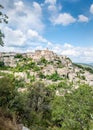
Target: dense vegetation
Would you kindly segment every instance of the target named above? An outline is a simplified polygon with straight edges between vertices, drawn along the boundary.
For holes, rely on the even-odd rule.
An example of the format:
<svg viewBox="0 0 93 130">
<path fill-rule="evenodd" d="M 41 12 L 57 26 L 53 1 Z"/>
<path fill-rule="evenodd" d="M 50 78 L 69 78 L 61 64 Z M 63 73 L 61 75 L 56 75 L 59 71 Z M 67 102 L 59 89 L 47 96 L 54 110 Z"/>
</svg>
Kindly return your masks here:
<svg viewBox="0 0 93 130">
<path fill-rule="evenodd" d="M 66 81 L 61 82 L 57 85 L 55 84 L 46 86 L 44 83 L 40 82 L 33 83 L 25 87 L 27 88 L 24 92 L 20 92 L 19 93 L 18 88 L 24 84 L 19 85 L 21 84 L 12 76 L 5 77 L 7 76 L 0 78 L 0 129 L 3 130 L 11 130 L 9 129 L 14 130 L 14 129 L 12 125 L 15 121 L 15 124 L 21 123 L 28 127 L 32 130 L 83 130 L 92 130 L 93 128 L 93 88 L 87 85 L 80 85 L 79 89 L 74 90 L 73 91 L 71 85 L 73 84 L 68 85 Z M 57 90 L 60 92 L 59 96 L 55 94 Z M 9 122 L 11 122 L 11 127 L 8 128 Z M 7 129 L 5 129 L 6 127 L 6 123 L 7 125 Z M 1 120 L 4 119 L 4 122 Z M 2 124 L 2 122 L 3 123 L 3 127 Z"/>
<path fill-rule="evenodd" d="M 88 71 L 93 74 L 93 67 L 90 66 L 85 64 L 79 64 L 73 63 L 74 66 L 78 66 L 77 67 L 82 69 Z"/>
<path fill-rule="evenodd" d="M 22 124 L 32 130 L 86 130 L 92 130 L 93 128 L 93 88 L 88 85 L 84 84 L 78 83 L 79 87 L 75 90 L 75 83 L 71 82 L 68 80 L 68 76 L 64 77 L 62 77 L 56 70 L 52 73 L 46 74 L 42 72 L 43 68 L 49 66 L 47 65 L 52 65 L 57 67 L 59 68 L 63 67 L 59 59 L 54 62 L 50 62 L 46 60 L 46 59 L 42 57 L 38 62 L 33 61 L 31 58 L 25 58 L 20 54 L 18 54 L 13 58 L 18 60 L 17 64 L 14 68 L 12 67 L 5 66 L 4 62 L 2 60 L 0 63 L 0 70 L 1 68 L 0 77 L 0 129 L 3 130 L 15 130 L 14 127 L 18 129 L 18 124 Z M 85 70 L 91 72 L 91 69 L 87 67 L 87 68 L 80 65 L 77 65 L 73 64 L 81 69 L 78 73 L 77 71 L 77 77 L 82 80 L 86 80 L 86 78 L 83 74 Z M 16 73 L 25 74 L 25 78 L 20 76 L 15 78 L 14 74 Z M 6 72 L 10 70 L 11 74 L 9 73 L 4 73 L 2 70 L 7 70 Z M 45 84 L 44 81 L 46 80 L 52 83 L 50 84 Z M 39 78 L 39 80 L 37 83 L 36 79 Z M 36 77 L 35 73 L 37 73 L 37 77 Z"/>
</svg>

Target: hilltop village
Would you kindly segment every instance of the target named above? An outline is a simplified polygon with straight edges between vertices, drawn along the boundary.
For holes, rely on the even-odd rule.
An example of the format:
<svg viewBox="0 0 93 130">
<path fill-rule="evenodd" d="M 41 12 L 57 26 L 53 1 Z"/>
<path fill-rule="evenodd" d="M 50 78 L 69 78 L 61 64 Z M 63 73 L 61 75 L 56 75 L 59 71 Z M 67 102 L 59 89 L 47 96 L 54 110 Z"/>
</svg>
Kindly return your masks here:
<svg viewBox="0 0 93 130">
<path fill-rule="evenodd" d="M 51 51 L 47 49 L 45 50 L 36 50 L 35 52 L 21 53 L 16 53 L 12 52 L 4 53 L 5 52 L 0 53 L 0 58 L 1 62 L 3 62 L 5 66 L 8 66 L 12 69 L 6 70 L 1 70 L 2 73 L 2 71 L 5 73 L 13 73 L 15 77 L 20 78 L 21 78 L 25 81 L 29 83 L 30 81 L 30 77 L 34 77 L 37 80 L 41 80 L 47 83 L 47 84 L 51 84 L 54 82 L 58 82 L 62 79 L 66 79 L 70 82 L 72 82 L 76 85 L 74 86 L 77 87 L 77 84 L 80 83 L 85 83 L 91 85 L 93 85 L 93 74 L 86 70 L 81 67 L 74 64 L 72 62 L 67 56 L 58 55 L 52 51 Z M 50 76 L 51 78 L 54 74 L 55 75 L 60 78 L 53 80 L 51 80 L 53 79 L 48 77 Z M 25 67 L 28 66 L 30 67 Z M 10 71 L 13 70 L 15 71 Z"/>
</svg>

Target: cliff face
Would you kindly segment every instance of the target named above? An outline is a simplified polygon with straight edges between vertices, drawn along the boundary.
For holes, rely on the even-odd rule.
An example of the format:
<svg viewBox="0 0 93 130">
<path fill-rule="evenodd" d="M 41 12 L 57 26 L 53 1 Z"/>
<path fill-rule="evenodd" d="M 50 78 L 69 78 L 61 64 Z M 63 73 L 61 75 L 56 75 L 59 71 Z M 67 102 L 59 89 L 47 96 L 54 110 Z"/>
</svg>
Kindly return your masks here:
<svg viewBox="0 0 93 130">
<path fill-rule="evenodd" d="M 67 57 L 66 56 L 58 55 L 55 53 L 47 49 L 45 50 L 38 50 L 34 52 L 25 53 L 21 54 L 13 53 L 0 53 L 0 61 L 4 62 L 5 66 L 9 66 L 13 68 L 11 69 L 10 67 L 10 71 L 4 71 L 3 69 L 3 73 L 13 73 L 16 78 L 22 79 L 28 83 L 31 81 L 40 80 L 41 80 L 49 84 L 51 84 L 55 82 L 57 83 L 65 79 L 66 80 L 69 82 L 73 82 L 73 83 L 77 88 L 77 84 L 80 83 L 86 83 L 92 86 L 93 84 L 93 74 L 86 70 L 81 67 L 74 65 L 71 60 Z"/>
</svg>

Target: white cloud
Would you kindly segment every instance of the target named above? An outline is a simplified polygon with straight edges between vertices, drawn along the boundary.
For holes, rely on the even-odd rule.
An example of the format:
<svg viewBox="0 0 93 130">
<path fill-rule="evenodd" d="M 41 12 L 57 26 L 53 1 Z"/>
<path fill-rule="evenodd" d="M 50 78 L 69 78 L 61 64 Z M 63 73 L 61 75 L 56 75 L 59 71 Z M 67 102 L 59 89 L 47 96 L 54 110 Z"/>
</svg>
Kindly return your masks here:
<svg viewBox="0 0 93 130">
<path fill-rule="evenodd" d="M 64 48 L 72 48 L 74 47 L 70 44 L 66 43 L 64 44 Z"/>
<path fill-rule="evenodd" d="M 56 4 L 56 0 L 45 0 L 45 3 L 51 4 L 53 4 L 51 5 Z"/>
<path fill-rule="evenodd" d="M 24 2 L 20 0 L 21 1 L 17 1 L 13 3 L 14 8 L 9 8 L 7 12 L 7 14 L 9 17 L 9 25 L 13 26 L 11 27 L 20 28 L 21 30 L 25 30 L 25 31 L 29 29 L 30 28 L 38 31 L 41 32 L 43 31 L 45 26 L 43 22 L 42 21 L 43 16 L 42 15 L 42 9 L 40 5 L 41 4 L 36 3 L 38 2 L 33 2 L 32 5 L 28 5 L 28 8 L 25 2 L 24 4 Z"/>
<path fill-rule="evenodd" d="M 77 56 L 79 54 L 74 50 L 68 49 L 70 50 L 65 50 L 61 53 L 62 55 L 73 56 Z"/>
<path fill-rule="evenodd" d="M 89 51 L 87 47 L 85 52 L 84 50 L 84 55 L 88 57 L 89 57 L 93 56 L 93 48 L 90 48 Z"/>
<path fill-rule="evenodd" d="M 23 48 L 27 48 L 26 49 L 30 47 L 31 45 L 33 47 L 34 45 L 34 47 L 42 45 L 40 46 L 45 46 L 50 42 L 42 36 L 36 31 L 31 29 L 27 30 L 27 32 L 22 32 L 21 30 L 17 29 L 14 30 L 14 29 L 7 27 L 4 28 L 4 33 L 6 34 L 5 37 L 4 41 L 5 43 L 5 47 L 10 47 L 8 48 L 13 47 L 15 48 L 15 52 L 16 51 L 16 47 L 21 49 L 22 51 Z"/>
<path fill-rule="evenodd" d="M 60 53 L 63 55 L 67 55 L 65 56 L 71 57 L 71 58 L 80 56 L 80 51 L 78 47 L 74 47 L 73 45 L 66 43 L 63 45 L 63 51 Z"/>
<path fill-rule="evenodd" d="M 60 13 L 60 12 L 62 9 L 62 5 L 57 3 L 57 1 L 55 0 L 45 0 L 45 4 L 49 3 L 47 4 L 49 4 L 48 7 L 47 7 L 50 14 L 49 20 L 51 21 L 53 25 L 61 24 L 61 25 L 65 26 L 70 24 L 76 22 L 76 20 L 71 14 L 64 12 L 66 13 Z"/>
<path fill-rule="evenodd" d="M 78 21 L 81 22 L 88 22 L 89 21 L 88 17 L 85 16 L 81 14 L 81 15 L 78 16 Z"/>
<path fill-rule="evenodd" d="M 14 48 L 16 47 L 5 46 L 4 47 L 0 47 L 0 52 L 16 52 L 21 53 L 25 52 L 25 50 L 23 51 L 24 50 L 20 49 L 20 47 Z"/>
<path fill-rule="evenodd" d="M 36 2 L 33 2 L 34 11 L 39 17 L 42 16 L 42 9 L 40 5 Z"/>
<path fill-rule="evenodd" d="M 47 43 L 47 40 L 38 34 L 39 33 L 33 30 L 29 29 L 27 33 L 27 35 L 28 39 L 40 42 Z"/>
<path fill-rule="evenodd" d="M 50 48 L 53 48 L 50 50 L 52 50 L 57 53 L 63 55 L 65 55 L 72 59 L 73 62 L 79 62 L 84 63 L 82 62 L 87 63 L 93 62 L 93 48 L 89 47 L 84 47 L 74 46 L 68 43 L 66 43 L 62 45 L 58 44 L 54 44 L 56 45 L 52 44 Z"/>
<path fill-rule="evenodd" d="M 5 43 L 7 43 L 7 46 L 23 46 L 26 40 L 26 38 L 22 31 L 20 30 L 14 30 L 8 27 L 5 27 L 4 29 L 5 35 L 6 33 L 5 39 Z"/>
<path fill-rule="evenodd" d="M 93 15 L 93 4 L 91 4 L 90 9 L 90 13 L 92 13 Z"/>
<path fill-rule="evenodd" d="M 62 13 L 62 5 L 57 3 L 57 1 L 55 0 L 45 0 L 45 4 L 47 4 L 48 2 L 47 8 L 50 14 L 49 20 L 50 20 L 53 25 L 61 25 L 66 26 L 73 23 L 78 22 L 88 22 L 89 20 L 90 19 L 82 14 L 78 16 L 78 19 L 73 17 L 70 13 L 65 13 L 67 12 Z M 76 1 L 78 0 L 73 0 L 73 2 Z"/>
<path fill-rule="evenodd" d="M 24 6 L 24 3 L 21 1 L 17 2 L 15 2 L 14 5 L 15 5 L 17 10 L 19 11 L 23 10 Z"/>
<path fill-rule="evenodd" d="M 73 46 L 69 44 L 68 43 L 68 48 L 66 44 L 64 44 L 63 50 L 61 54 L 64 55 L 65 55 L 71 58 L 73 60 L 71 61 L 78 62 L 84 63 L 82 62 L 86 63 L 89 62 L 87 63 L 92 62 L 93 62 L 93 48 L 89 47 L 85 47 Z"/>
<path fill-rule="evenodd" d="M 48 8 L 48 10 L 56 13 L 57 11 L 57 9 L 55 5 L 49 5 Z"/>
<path fill-rule="evenodd" d="M 51 19 L 52 23 L 56 25 L 57 24 L 62 24 L 64 26 L 68 25 L 72 23 L 76 22 L 76 19 L 68 13 L 61 13 L 56 17 L 54 19 L 54 17 Z"/>
</svg>

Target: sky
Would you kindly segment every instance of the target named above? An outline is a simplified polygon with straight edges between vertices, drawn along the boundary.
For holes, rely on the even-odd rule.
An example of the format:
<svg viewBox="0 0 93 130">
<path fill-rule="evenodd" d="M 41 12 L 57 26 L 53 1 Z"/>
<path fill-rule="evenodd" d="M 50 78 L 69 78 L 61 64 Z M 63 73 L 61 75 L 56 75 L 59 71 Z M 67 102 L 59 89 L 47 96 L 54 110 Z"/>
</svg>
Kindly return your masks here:
<svg viewBox="0 0 93 130">
<path fill-rule="evenodd" d="M 4 24 L 4 23 L 0 25 L 0 28 L 5 35 L 4 42 L 5 43 L 4 47 L 0 47 L 0 52 L 4 51 L 5 52 L 29 52 L 37 50 L 42 50 L 48 48 L 48 49 L 53 51 L 58 54 L 68 56 L 73 62 L 86 63 L 93 63 L 93 0 L 4 0 L 0 0 L 0 5 L 1 3 L 4 7 L 5 8 L 1 11 L 4 13 L 9 17 L 8 22 L 8 24 Z"/>
</svg>

